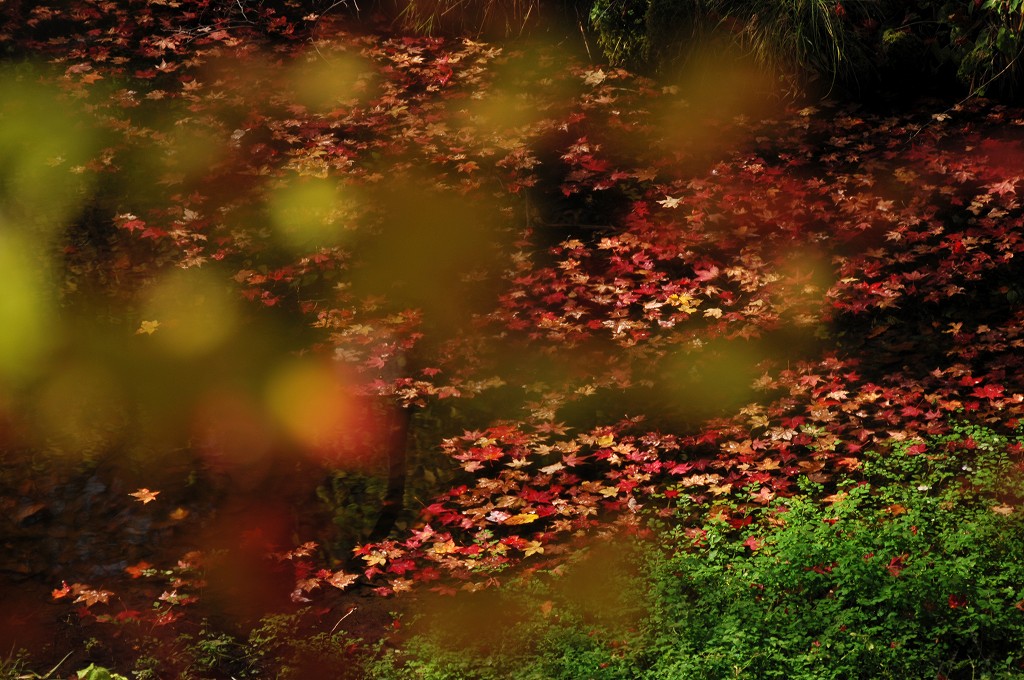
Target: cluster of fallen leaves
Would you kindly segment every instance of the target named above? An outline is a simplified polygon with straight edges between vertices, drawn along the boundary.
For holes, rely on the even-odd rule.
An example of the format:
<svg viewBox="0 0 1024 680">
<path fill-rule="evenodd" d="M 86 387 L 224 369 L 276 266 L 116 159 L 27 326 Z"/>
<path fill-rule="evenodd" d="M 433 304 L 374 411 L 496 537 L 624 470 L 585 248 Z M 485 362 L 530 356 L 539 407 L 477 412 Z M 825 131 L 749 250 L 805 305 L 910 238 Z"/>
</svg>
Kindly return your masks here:
<svg viewBox="0 0 1024 680">
<path fill-rule="evenodd" d="M 978 100 L 947 108 L 929 102 L 901 114 L 824 103 L 813 107 L 719 107 L 713 97 L 576 61 L 550 46 L 498 47 L 468 40 L 360 35 L 325 17 L 253 8 L 249 14 L 214 10 L 214 2 L 74 2 L 70 12 L 37 5 L 3 39 L 56 65 L 53 81 L 108 132 L 104 148 L 83 171 L 116 178 L 136 172 L 148 191 L 117 195 L 114 222 L 121 256 L 96 264 L 67 251 L 73 271 L 224 267 L 242 297 L 257 307 L 286 309 L 319 333 L 310 348 L 351 366 L 362 390 L 409 408 L 507 390 L 517 399 L 485 428 L 436 443 L 464 474 L 458 484 L 424 503 L 420 522 L 403 534 L 356 549 L 362 573 L 318 566 L 312 545 L 277 555 L 296 569 L 295 601 L 309 600 L 324 584 L 343 589 L 364 580 L 386 595 L 423 583 L 444 592 L 496 582 L 511 564 L 545 565 L 578 540 L 616 520 L 637 526 L 648 513 L 671 513 L 675 497 L 762 505 L 792 492 L 798 476 L 826 484 L 856 473 L 863 450 L 944 433 L 953 415 L 1013 428 L 1024 410 L 1020 266 L 1024 213 L 1018 200 L 1024 119 L 1018 111 Z M 345 196 L 311 217 L 322 239 L 273 223 L 268 194 L 324 181 Z M 487 232 L 484 244 L 446 227 L 447 214 L 388 213 L 404 200 L 470 212 L 457 218 Z M 459 297 L 465 285 L 485 290 L 484 304 L 436 308 L 434 298 Z M 344 73 L 344 83 L 328 93 L 309 91 L 307 73 Z M 182 135 L 201 138 L 217 152 L 198 161 L 179 152 Z M 103 592 L 77 584 L 57 590 L 88 605 L 105 601 Z M 390 261 L 402 264 L 400 285 L 373 278 Z M 163 320 L 140 319 L 139 335 L 160 334 Z M 442 244 L 428 258 L 401 244 Z M 134 496 L 146 504 L 158 493 L 141 488 Z"/>
</svg>

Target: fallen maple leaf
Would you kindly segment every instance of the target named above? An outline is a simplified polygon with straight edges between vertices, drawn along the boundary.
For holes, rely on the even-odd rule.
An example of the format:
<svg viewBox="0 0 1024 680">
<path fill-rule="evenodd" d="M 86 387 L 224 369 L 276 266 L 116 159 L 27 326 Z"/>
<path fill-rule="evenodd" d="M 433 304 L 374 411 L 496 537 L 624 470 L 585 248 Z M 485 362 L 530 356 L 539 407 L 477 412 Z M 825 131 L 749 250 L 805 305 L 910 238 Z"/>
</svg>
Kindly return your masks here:
<svg viewBox="0 0 1024 680">
<path fill-rule="evenodd" d="M 1015 194 L 1016 190 L 1016 180 L 1019 178 L 1010 178 L 1012 179 L 1007 179 L 987 185 L 986 188 L 989 194 L 997 194 L 1001 196 L 1008 194 Z"/>
<path fill-rule="evenodd" d="M 343 590 L 354 583 L 358 579 L 358 575 L 353 574 L 349 574 L 343 571 L 337 571 L 326 579 L 327 583 L 339 589 Z"/>
<path fill-rule="evenodd" d="M 535 521 L 540 517 L 535 513 L 522 513 L 511 517 L 510 517 L 502 523 L 506 525 L 517 525 L 530 523 Z"/>
<path fill-rule="evenodd" d="M 145 504 L 155 500 L 160 491 L 152 491 L 147 488 L 141 488 L 136 491 L 128 494 Z"/>
<path fill-rule="evenodd" d="M 902 554 L 892 558 L 886 568 L 889 574 L 895 578 L 898 577 L 905 566 L 905 562 L 909 554 Z"/>
<path fill-rule="evenodd" d="M 77 596 L 74 602 L 76 603 L 83 602 L 87 608 L 98 603 L 107 603 L 109 599 L 114 593 L 110 591 L 95 589 L 90 588 L 81 584 L 72 584 L 71 589 Z"/>
<path fill-rule="evenodd" d="M 974 388 L 971 396 L 987 399 L 998 399 L 1002 397 L 1005 389 L 1000 385 L 989 384 Z"/>
<path fill-rule="evenodd" d="M 367 566 L 371 566 L 382 565 L 386 564 L 387 558 L 386 556 L 378 552 L 374 552 L 367 555 L 363 555 L 363 559 L 367 562 Z"/>
<path fill-rule="evenodd" d="M 136 564 L 131 566 L 125 567 L 124 571 L 134 579 L 141 577 L 146 570 L 151 569 L 153 565 L 145 561 L 141 561 Z"/>
</svg>

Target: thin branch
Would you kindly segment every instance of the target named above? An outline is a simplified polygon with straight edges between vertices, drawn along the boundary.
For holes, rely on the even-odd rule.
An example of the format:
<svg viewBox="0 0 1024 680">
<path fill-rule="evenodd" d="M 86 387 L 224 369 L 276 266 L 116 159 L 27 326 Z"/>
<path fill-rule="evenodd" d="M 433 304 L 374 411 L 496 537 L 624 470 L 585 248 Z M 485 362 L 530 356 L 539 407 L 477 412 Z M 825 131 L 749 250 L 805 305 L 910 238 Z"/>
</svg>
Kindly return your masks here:
<svg viewBox="0 0 1024 680">
<path fill-rule="evenodd" d="M 342 622 L 358 609 L 359 607 L 353 606 L 341 617 L 333 627 L 330 632 L 330 634 L 333 634 L 341 623 Z"/>
</svg>

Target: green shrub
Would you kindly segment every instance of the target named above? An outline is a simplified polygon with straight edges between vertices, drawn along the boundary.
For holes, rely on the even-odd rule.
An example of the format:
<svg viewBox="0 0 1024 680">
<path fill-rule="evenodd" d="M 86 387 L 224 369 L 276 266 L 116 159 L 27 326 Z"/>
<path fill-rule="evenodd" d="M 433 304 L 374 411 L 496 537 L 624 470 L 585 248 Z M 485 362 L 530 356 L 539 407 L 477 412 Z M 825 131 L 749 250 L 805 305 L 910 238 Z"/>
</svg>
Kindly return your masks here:
<svg viewBox="0 0 1024 680">
<path fill-rule="evenodd" d="M 673 557 L 654 564 L 659 609 L 655 617 L 659 654 L 652 677 L 718 678 L 722 677 L 851 678 L 1024 677 L 1024 516 L 1006 501 L 1019 502 L 1021 475 L 1006 454 L 1006 441 L 985 430 L 969 430 L 974 446 L 966 458 L 962 450 L 946 451 L 960 436 L 931 442 L 927 454 L 908 454 L 909 446 L 864 465 L 864 478 L 821 503 L 822 489 L 808 484 L 806 495 L 783 501 L 765 512 L 783 526 L 758 528 L 743 543 L 723 521 L 707 523 L 701 548 L 689 548 L 693 540 L 676 530 Z"/>
<path fill-rule="evenodd" d="M 245 657 L 253 673 L 252 677 L 273 678 L 280 680 L 297 680 L 314 677 L 361 680 L 366 677 L 363 667 L 364 659 L 376 653 L 373 645 L 366 645 L 342 631 L 328 632 L 310 629 L 303 621 L 301 614 L 269 616 L 263 619 L 258 627 L 251 631 L 245 647 Z"/>
<path fill-rule="evenodd" d="M 1013 97 L 1020 95 L 1022 82 L 1024 78 L 1024 66 L 1019 62 L 1024 48 L 1024 0 L 986 0 L 978 10 L 973 3 L 966 3 L 962 22 L 953 29 L 952 44 L 964 43 L 968 47 L 960 59 L 957 74 L 972 90 L 982 94 L 990 93 Z"/>
</svg>

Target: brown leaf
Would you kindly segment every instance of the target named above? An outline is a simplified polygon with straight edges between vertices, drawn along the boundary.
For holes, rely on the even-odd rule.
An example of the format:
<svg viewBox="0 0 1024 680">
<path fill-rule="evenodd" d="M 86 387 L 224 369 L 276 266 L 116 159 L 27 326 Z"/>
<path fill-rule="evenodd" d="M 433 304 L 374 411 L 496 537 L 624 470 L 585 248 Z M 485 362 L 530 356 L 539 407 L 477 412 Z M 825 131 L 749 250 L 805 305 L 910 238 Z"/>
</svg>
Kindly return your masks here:
<svg viewBox="0 0 1024 680">
<path fill-rule="evenodd" d="M 327 583 L 339 589 L 343 590 L 350 586 L 358 579 L 358 575 L 353 574 L 349 574 L 343 571 L 339 570 L 326 579 Z"/>
</svg>

